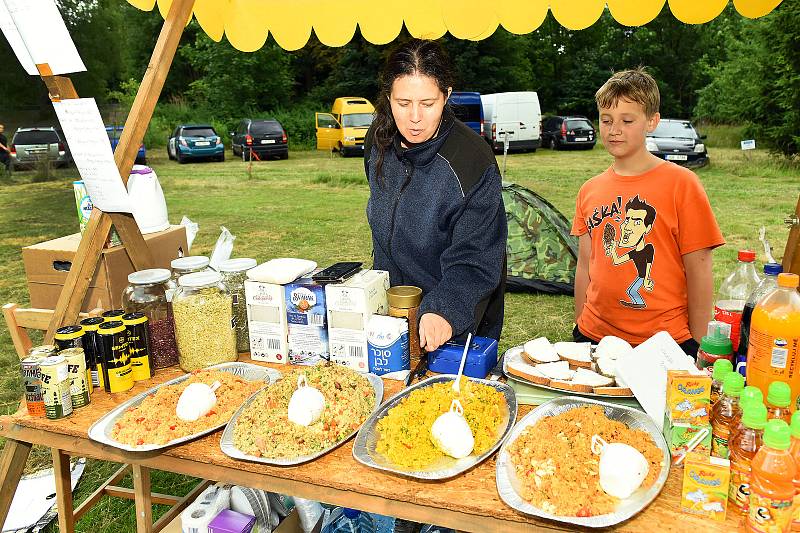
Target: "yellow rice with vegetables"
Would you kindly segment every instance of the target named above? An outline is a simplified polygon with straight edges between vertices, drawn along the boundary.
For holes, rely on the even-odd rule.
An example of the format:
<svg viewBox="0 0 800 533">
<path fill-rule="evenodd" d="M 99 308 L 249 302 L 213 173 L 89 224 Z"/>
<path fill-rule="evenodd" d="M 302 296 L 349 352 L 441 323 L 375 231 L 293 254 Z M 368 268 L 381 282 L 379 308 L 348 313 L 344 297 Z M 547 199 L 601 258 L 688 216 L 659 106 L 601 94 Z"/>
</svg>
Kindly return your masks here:
<svg viewBox="0 0 800 533">
<path fill-rule="evenodd" d="M 358 429 L 374 409 L 376 402 L 374 389 L 366 377 L 348 368 L 335 364 L 321 364 L 291 371 L 285 374 L 282 379 L 260 393 L 238 418 L 234 430 L 234 445 L 243 452 L 256 457 L 291 459 L 313 454 L 340 443 Z M 288 403 L 297 386 L 299 374 L 305 374 L 308 385 L 317 388 L 325 399 L 325 409 L 321 417 L 307 428 L 288 420 Z"/>
<path fill-rule="evenodd" d="M 228 372 L 208 370 L 193 371 L 191 377 L 177 384 L 161 387 L 137 406 L 130 409 L 117 421 L 112 430 L 112 436 L 116 441 L 133 446 L 165 444 L 173 440 L 202 432 L 226 423 L 245 400 L 263 386 L 264 382 L 250 381 Z M 216 391 L 217 403 L 211 411 L 196 421 L 187 422 L 177 418 L 176 409 L 179 398 L 186 387 L 193 383 L 204 383 L 210 386 L 217 380 L 221 385 Z"/>
<path fill-rule="evenodd" d="M 475 438 L 473 455 L 479 455 L 494 445 L 509 416 L 503 393 L 492 387 L 462 378 L 459 397 L 452 389 L 452 382 L 439 383 L 415 390 L 394 407 L 378 422 L 377 427 L 380 436 L 377 445 L 377 451 L 396 465 L 411 470 L 424 470 L 446 456 L 431 442 L 430 433 L 434 421 L 442 414 L 449 411 L 453 399 L 457 397 L 462 405 L 465 418 Z"/>
</svg>

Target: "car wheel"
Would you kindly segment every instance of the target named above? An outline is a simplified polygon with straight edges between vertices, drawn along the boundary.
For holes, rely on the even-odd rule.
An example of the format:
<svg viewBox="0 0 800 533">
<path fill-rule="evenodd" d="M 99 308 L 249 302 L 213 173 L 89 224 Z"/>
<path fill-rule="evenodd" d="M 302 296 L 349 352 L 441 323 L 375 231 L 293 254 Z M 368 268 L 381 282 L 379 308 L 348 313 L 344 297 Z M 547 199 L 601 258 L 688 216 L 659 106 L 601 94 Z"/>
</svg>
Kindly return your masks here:
<svg viewBox="0 0 800 533">
<path fill-rule="evenodd" d="M 288 149 L 287 152 L 284 153 L 280 155 L 280 158 L 285 160 L 289 158 Z"/>
<path fill-rule="evenodd" d="M 564 148 L 560 141 L 559 142 L 558 138 L 554 138 L 552 145 L 553 150 L 561 150 Z"/>
<path fill-rule="evenodd" d="M 181 155 L 180 151 L 176 151 L 176 158 L 178 163 L 180 164 L 184 164 L 186 163 L 186 159 Z"/>
<path fill-rule="evenodd" d="M 168 160 L 173 160 L 173 158 L 170 151 L 169 146 L 167 146 L 167 152 Z"/>
<path fill-rule="evenodd" d="M 241 157 L 243 162 L 246 162 L 250 160 L 251 159 L 250 154 L 249 152 L 243 149 L 242 148 Z"/>
<path fill-rule="evenodd" d="M 224 162 L 225 160 L 225 155 L 224 151 L 221 155 L 217 156 L 216 160 L 219 162 Z"/>
</svg>

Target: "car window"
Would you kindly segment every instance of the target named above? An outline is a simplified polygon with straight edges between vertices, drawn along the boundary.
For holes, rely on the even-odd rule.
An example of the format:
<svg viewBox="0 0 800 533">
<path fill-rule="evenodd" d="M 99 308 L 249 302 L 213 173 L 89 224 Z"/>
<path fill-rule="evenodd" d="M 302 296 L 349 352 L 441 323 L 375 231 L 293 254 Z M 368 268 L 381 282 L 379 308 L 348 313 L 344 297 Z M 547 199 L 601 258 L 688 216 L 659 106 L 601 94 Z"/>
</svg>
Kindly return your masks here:
<svg viewBox="0 0 800 533">
<path fill-rule="evenodd" d="M 567 129 L 574 129 L 578 128 L 589 129 L 593 129 L 592 124 L 588 120 L 584 119 L 568 119 L 567 122 Z"/>
<path fill-rule="evenodd" d="M 217 135 L 214 129 L 209 127 L 184 127 L 182 132 L 182 136 L 189 137 L 212 137 Z"/>
<path fill-rule="evenodd" d="M 369 127 L 373 120 L 373 113 L 356 113 L 354 114 L 344 114 L 342 117 L 342 127 Z"/>
<path fill-rule="evenodd" d="M 261 121 L 257 122 L 253 122 L 250 127 L 250 131 L 251 135 L 278 134 L 282 134 L 283 130 L 280 124 L 276 121 Z"/>
<path fill-rule="evenodd" d="M 478 104 L 459 104 L 453 103 L 451 106 L 456 117 L 463 122 L 480 122 L 481 118 L 481 106 Z"/>
<path fill-rule="evenodd" d="M 687 122 L 673 122 L 661 121 L 651 135 L 651 136 L 669 138 L 696 138 L 697 134 L 691 124 Z"/>
<path fill-rule="evenodd" d="M 60 141 L 57 134 L 53 131 L 41 130 L 35 131 L 24 131 L 16 132 L 12 141 L 13 144 L 21 145 L 44 144 L 58 143 Z"/>
</svg>

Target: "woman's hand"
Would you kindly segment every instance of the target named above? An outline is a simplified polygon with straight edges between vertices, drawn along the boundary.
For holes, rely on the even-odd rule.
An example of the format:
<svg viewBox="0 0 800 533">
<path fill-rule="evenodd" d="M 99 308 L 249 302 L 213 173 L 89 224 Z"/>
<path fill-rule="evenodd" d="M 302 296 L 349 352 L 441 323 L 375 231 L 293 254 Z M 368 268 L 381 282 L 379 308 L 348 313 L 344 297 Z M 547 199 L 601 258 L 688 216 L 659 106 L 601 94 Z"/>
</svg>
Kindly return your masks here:
<svg viewBox="0 0 800 533">
<path fill-rule="evenodd" d="M 421 318 L 419 325 L 420 347 L 429 352 L 435 350 L 450 339 L 453 333 L 452 328 L 448 321 L 436 314 L 432 313 L 424 313 Z"/>
</svg>

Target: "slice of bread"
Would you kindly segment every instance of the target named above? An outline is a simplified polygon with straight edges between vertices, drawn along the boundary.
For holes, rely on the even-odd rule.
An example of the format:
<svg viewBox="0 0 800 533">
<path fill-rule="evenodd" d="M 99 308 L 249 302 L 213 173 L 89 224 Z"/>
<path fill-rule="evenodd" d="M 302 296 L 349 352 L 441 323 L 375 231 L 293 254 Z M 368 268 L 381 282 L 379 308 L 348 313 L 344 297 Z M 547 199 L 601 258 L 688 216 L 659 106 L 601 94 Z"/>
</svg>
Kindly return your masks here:
<svg viewBox="0 0 800 533">
<path fill-rule="evenodd" d="M 605 336 L 599 342 L 594 351 L 594 357 L 597 359 L 604 357 L 616 360 L 629 352 L 633 350 L 632 346 L 625 340 L 615 336 Z"/>
<path fill-rule="evenodd" d="M 576 383 L 572 381 L 558 380 L 550 380 L 549 386 L 555 388 L 568 391 L 582 393 L 589 393 L 593 392 L 593 387 L 584 384 Z"/>
<path fill-rule="evenodd" d="M 542 375 L 547 377 L 552 380 L 563 380 L 567 381 L 573 378 L 575 371 L 570 369 L 568 361 L 557 361 L 559 362 L 548 363 L 536 365 L 536 370 Z"/>
<path fill-rule="evenodd" d="M 598 387 L 607 387 L 614 384 L 614 379 L 583 368 L 579 368 L 574 376 L 573 381 L 578 384 L 586 385 L 593 388 Z"/>
<path fill-rule="evenodd" d="M 594 387 L 593 391 L 597 394 L 612 396 L 633 396 L 632 392 L 629 388 L 625 387 L 616 387 L 611 386 L 607 387 Z"/>
<path fill-rule="evenodd" d="M 551 379 L 543 375 L 537 370 L 535 366 L 522 361 L 514 361 L 507 364 L 508 372 L 513 375 L 519 377 L 536 384 L 543 385 L 548 385 Z"/>
<path fill-rule="evenodd" d="M 577 367 L 590 368 L 592 362 L 591 351 L 591 347 L 590 343 L 558 342 L 554 344 L 555 350 L 561 358 L 569 362 L 572 366 Z"/>
<path fill-rule="evenodd" d="M 616 369 L 617 361 L 608 357 L 601 357 L 596 360 L 597 371 L 602 375 L 614 378 L 616 377 Z"/>
<path fill-rule="evenodd" d="M 546 337 L 540 337 L 525 343 L 523 349 L 525 355 L 534 363 L 547 363 L 559 361 L 560 359 L 557 353 L 550 342 Z"/>
</svg>

